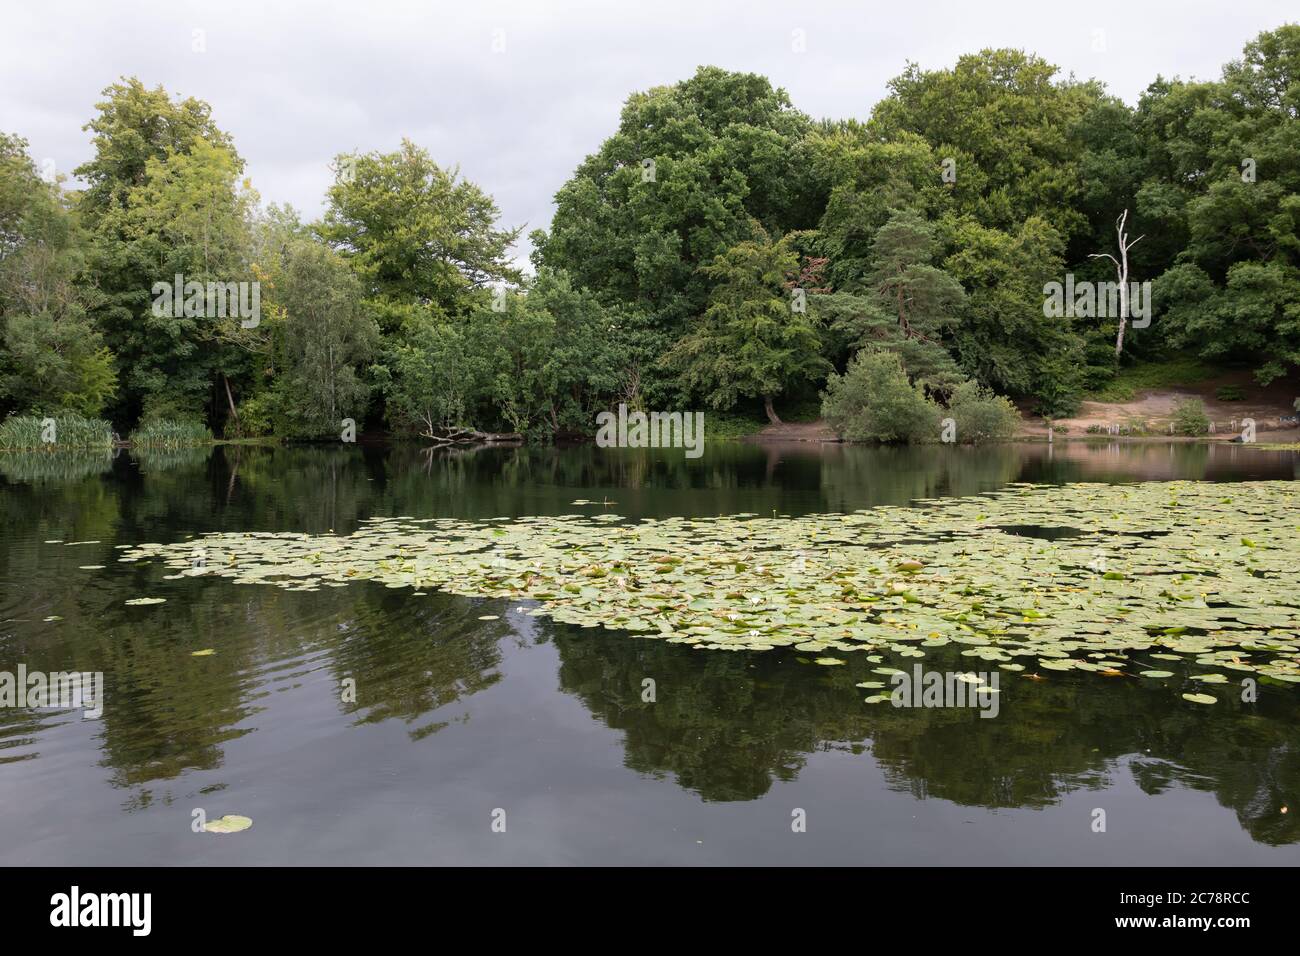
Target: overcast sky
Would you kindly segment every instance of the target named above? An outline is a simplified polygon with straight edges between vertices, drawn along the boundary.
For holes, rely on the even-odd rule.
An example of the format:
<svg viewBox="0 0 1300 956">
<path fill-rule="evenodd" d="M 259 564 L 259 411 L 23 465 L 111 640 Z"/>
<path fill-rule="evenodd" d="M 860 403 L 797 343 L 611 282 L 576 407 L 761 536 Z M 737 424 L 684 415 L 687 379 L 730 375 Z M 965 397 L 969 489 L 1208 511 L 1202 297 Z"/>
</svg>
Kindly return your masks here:
<svg viewBox="0 0 1300 956">
<path fill-rule="evenodd" d="M 1300 17 L 1300 4 L 1275 0 L 1091 0 L 1087 3 L 905 0 L 882 2 L 675 2 L 381 2 L 121 2 L 18 0 L 0 10 L 0 129 L 27 137 L 34 157 L 66 173 L 90 156 L 89 135 L 82 130 L 102 89 L 123 74 L 210 102 L 217 124 L 229 131 L 264 202 L 291 203 L 309 218 L 319 215 L 333 155 L 346 150 L 394 149 L 404 135 L 428 149 L 439 164 L 454 165 L 496 197 L 507 225 L 548 226 L 553 195 L 578 163 L 615 129 L 621 105 L 630 92 L 687 78 L 701 63 L 765 74 L 813 117 L 865 117 L 909 59 L 928 69 L 950 66 L 960 54 L 994 46 L 1021 47 L 1082 78 L 1096 77 L 1131 104 L 1155 75 L 1212 78 L 1254 35 Z"/>
</svg>

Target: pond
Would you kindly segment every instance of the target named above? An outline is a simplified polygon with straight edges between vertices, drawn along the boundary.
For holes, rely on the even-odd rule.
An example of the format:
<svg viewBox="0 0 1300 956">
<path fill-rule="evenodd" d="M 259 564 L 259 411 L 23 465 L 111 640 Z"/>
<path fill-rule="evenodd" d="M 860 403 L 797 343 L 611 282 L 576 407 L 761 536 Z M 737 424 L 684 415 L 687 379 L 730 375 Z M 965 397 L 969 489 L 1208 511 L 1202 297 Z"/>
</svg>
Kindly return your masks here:
<svg viewBox="0 0 1300 956">
<path fill-rule="evenodd" d="M 693 534 L 735 533 L 737 516 L 798 522 L 809 516 L 908 514 L 952 498 L 1014 492 L 1019 486 L 1159 482 L 1186 498 L 1205 485 L 1268 488 L 1300 478 L 1297 454 L 1221 444 L 1081 442 L 907 449 L 717 443 L 693 461 L 677 450 L 491 448 L 429 452 L 410 446 L 232 446 L 172 452 L 0 457 L 0 671 L 103 673 L 103 712 L 0 706 L 0 865 L 203 864 L 1280 864 L 1300 864 L 1300 684 L 1261 678 L 1256 700 L 1226 694 L 1210 707 L 1183 699 L 1200 667 L 1168 664 L 1171 680 L 1047 669 L 1003 670 L 995 720 L 972 707 L 897 707 L 863 700 L 889 678 L 866 654 L 840 654 L 842 666 L 818 666 L 819 653 L 768 640 L 729 652 L 568 622 L 530 598 L 477 593 L 459 554 L 441 555 L 444 587 L 409 587 L 374 573 L 293 589 L 232 578 L 215 534 L 292 533 L 334 543 L 398 519 L 466 530 L 485 520 L 580 515 L 595 547 L 625 519 L 678 528 L 683 549 Z M 1070 514 L 1046 521 L 1041 504 L 1030 518 L 1005 520 L 995 529 L 1008 548 L 1071 548 L 1081 533 Z M 189 576 L 161 559 L 129 560 L 143 544 L 212 553 L 213 567 Z M 925 667 L 986 670 L 1009 656 L 959 657 L 960 643 L 929 647 Z M 233 813 L 253 819 L 251 831 L 226 836 L 194 831 L 196 810 L 209 820 Z M 1171 542 L 1198 520 L 1194 507 L 1152 532 Z M 1248 516 L 1299 538 L 1296 512 Z M 1266 616 L 1258 627 L 1293 645 L 1297 636 Z M 573 523 L 535 523 L 538 537 Z"/>
</svg>

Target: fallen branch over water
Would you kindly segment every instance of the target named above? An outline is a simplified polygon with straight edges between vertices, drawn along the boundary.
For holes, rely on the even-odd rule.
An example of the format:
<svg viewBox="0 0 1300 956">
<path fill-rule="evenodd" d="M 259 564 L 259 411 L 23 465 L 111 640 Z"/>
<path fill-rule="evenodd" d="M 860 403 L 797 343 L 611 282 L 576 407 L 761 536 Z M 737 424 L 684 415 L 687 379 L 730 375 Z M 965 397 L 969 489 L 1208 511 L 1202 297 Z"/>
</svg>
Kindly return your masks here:
<svg viewBox="0 0 1300 956">
<path fill-rule="evenodd" d="M 419 436 L 438 445 L 446 445 L 512 443 L 520 443 L 524 439 L 520 433 L 488 433 L 466 428 L 440 428 L 435 430 L 425 430 Z"/>
</svg>

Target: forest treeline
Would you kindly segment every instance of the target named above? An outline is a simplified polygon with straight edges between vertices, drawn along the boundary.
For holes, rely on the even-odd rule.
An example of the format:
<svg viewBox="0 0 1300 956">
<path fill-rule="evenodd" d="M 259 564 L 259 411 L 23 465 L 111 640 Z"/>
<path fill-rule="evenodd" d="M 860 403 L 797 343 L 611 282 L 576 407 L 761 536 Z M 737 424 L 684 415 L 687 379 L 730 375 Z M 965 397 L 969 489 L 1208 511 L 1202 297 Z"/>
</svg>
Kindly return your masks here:
<svg viewBox="0 0 1300 956">
<path fill-rule="evenodd" d="M 1300 365 L 1300 25 L 1262 33 L 1212 81 L 1155 78 L 1134 107 L 1024 51 L 986 50 L 934 71 L 910 64 L 865 119 L 813 120 L 763 77 L 703 66 L 689 79 L 629 96 L 616 129 L 559 190 L 551 227 L 531 233 L 533 270 L 525 274 L 510 256 L 522 230 L 504 224 L 491 196 L 417 145 L 338 155 L 322 218 L 306 223 L 290 208 L 260 202 L 235 144 L 206 103 L 126 78 L 108 87 L 88 124 L 94 155 L 67 180 L 40 168 L 17 132 L 0 132 L 0 414 L 104 416 L 122 433 L 141 425 L 192 424 L 225 436 L 339 437 L 341 419 L 409 435 L 452 427 L 523 433 L 537 439 L 594 432 L 595 413 L 616 406 L 734 410 L 749 416 L 822 400 L 846 422 L 881 389 L 904 389 L 902 404 L 989 400 L 991 389 L 1052 417 L 1067 414 L 1127 363 L 1191 353 L 1214 365 L 1247 365 L 1264 384 Z M 1129 330 L 1116 356 L 1117 317 L 1049 314 L 1043 292 L 1052 281 L 1115 281 L 1116 222 L 1127 210 L 1130 279 L 1153 282 L 1153 321 Z M 257 284 L 260 312 L 213 314 L 210 299 L 157 293 L 172 282 Z"/>
</svg>

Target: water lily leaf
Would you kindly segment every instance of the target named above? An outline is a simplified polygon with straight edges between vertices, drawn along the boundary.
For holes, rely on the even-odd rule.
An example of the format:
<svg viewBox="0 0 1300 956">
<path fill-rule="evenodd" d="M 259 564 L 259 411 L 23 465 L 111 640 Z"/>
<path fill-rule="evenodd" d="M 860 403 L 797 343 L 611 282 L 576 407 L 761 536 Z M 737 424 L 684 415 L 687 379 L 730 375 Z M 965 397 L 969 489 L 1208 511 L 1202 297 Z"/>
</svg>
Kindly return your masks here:
<svg viewBox="0 0 1300 956">
<path fill-rule="evenodd" d="M 1234 488 L 1230 505 L 1214 483 L 1176 481 L 1107 486 L 1085 483 L 1050 486 L 1017 483 L 977 497 L 933 499 L 915 507 L 877 507 L 842 515 L 755 515 L 629 520 L 613 512 L 473 520 L 399 517 L 366 519 L 352 535 L 218 532 L 170 544 L 145 543 L 118 551 L 121 562 L 160 562 L 171 575 L 225 577 L 230 583 L 306 591 L 364 581 L 418 595 L 433 591 L 526 603 L 525 614 L 713 651 L 761 650 L 793 646 L 821 662 L 820 652 L 861 650 L 879 674 L 952 642 L 967 660 L 992 662 L 1000 668 L 1076 672 L 1080 680 L 1123 676 L 1133 660 L 1196 661 L 1204 668 L 1259 674 L 1284 686 L 1300 683 L 1300 603 L 1296 599 L 1295 568 L 1300 567 L 1300 535 L 1277 535 L 1276 516 L 1300 513 L 1300 486 L 1290 481 L 1254 481 Z M 1097 557 L 1125 570 L 1098 574 Z M 196 549 L 207 555 L 203 569 L 190 567 Z"/>
<path fill-rule="evenodd" d="M 218 819 L 209 821 L 204 824 L 204 832 L 224 834 L 241 832 L 250 828 L 253 822 L 249 817 L 237 815 L 226 815 Z"/>
</svg>

